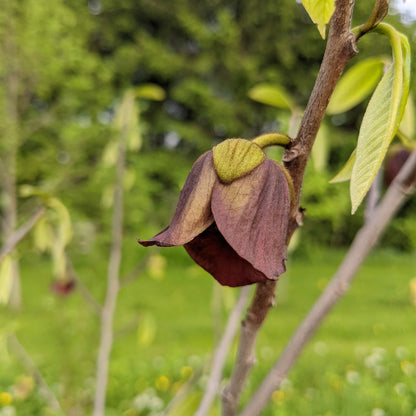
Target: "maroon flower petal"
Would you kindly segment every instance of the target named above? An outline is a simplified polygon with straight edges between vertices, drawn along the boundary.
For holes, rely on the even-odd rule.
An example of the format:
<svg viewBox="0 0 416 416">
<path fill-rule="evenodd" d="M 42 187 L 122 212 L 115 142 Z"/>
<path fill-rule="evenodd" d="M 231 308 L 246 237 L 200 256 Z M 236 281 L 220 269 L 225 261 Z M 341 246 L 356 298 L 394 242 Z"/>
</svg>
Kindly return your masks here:
<svg viewBox="0 0 416 416">
<path fill-rule="evenodd" d="M 237 254 L 220 233 L 214 223 L 206 230 L 184 246 L 191 258 L 198 264 L 212 275 L 220 284 L 233 287 L 241 286 L 259 282 L 263 282 L 267 280 L 266 276 Z"/>
<path fill-rule="evenodd" d="M 149 240 L 145 241 L 138 239 L 139 243 L 144 246 L 157 245 L 166 247 L 171 246 L 182 245 L 190 241 L 212 224 L 213 219 L 210 207 L 210 202 L 213 186 L 217 179 L 213 164 L 212 150 L 202 155 L 194 164 L 187 178 L 180 195 L 179 200 L 174 216 L 170 225 L 164 230 Z"/>
<path fill-rule="evenodd" d="M 234 181 L 230 184 L 215 183 L 212 196 L 211 207 L 215 222 L 220 232 L 231 247 L 244 259 L 268 278 L 275 279 L 285 271 L 286 249 L 285 245 L 290 206 L 290 193 L 287 180 L 283 172 L 273 161 L 267 159 L 247 175 Z"/>
</svg>

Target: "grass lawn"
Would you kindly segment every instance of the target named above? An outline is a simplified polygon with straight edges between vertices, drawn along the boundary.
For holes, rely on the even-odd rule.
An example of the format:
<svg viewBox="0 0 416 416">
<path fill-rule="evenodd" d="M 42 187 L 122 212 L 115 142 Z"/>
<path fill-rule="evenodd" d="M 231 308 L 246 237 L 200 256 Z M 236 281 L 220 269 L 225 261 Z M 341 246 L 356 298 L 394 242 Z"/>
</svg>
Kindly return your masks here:
<svg viewBox="0 0 416 416">
<path fill-rule="evenodd" d="M 359 272 L 350 290 L 323 323 L 280 389 L 273 394 L 273 399 L 263 415 L 318 416 L 412 416 L 416 415 L 416 307 L 412 305 L 409 288 L 409 280 L 416 276 L 416 255 L 377 251 L 371 255 Z M 183 385 L 190 385 L 185 401 L 168 415 L 192 415 L 204 386 L 210 355 L 230 309 L 238 293 L 237 289 L 221 288 L 203 271 L 193 265 L 181 248 L 171 248 L 158 252 L 164 258 L 154 257 L 153 266 L 120 291 L 115 322 L 115 340 L 111 363 L 106 416 L 119 415 L 133 416 L 158 415 Z M 47 260 L 34 257 L 22 261 L 23 308 L 18 313 L 0 309 L 0 416 L 54 415 L 47 405 L 42 390 L 33 380 L 33 372 L 14 351 L 5 349 L 4 337 L 8 332 L 15 334 L 54 393 L 68 416 L 82 416 L 90 414 L 94 387 L 95 363 L 99 333 L 99 321 L 78 290 L 66 297 L 59 297 L 50 290 L 51 272 Z M 277 290 L 277 305 L 271 311 L 259 337 L 257 351 L 258 362 L 253 371 L 245 398 L 254 390 L 287 342 L 291 334 L 321 292 L 341 261 L 344 252 L 322 249 L 305 256 L 293 255 L 288 264 L 288 273 L 282 277 Z M 106 261 L 98 251 L 86 256 L 77 256 L 74 264 L 83 282 L 101 303 L 104 297 L 106 280 Z M 146 250 L 127 244 L 122 270 L 126 273 Z M 225 377 L 229 376 L 235 352 L 235 345 L 227 363 Z M 220 415 L 217 403 L 211 415 Z"/>
</svg>

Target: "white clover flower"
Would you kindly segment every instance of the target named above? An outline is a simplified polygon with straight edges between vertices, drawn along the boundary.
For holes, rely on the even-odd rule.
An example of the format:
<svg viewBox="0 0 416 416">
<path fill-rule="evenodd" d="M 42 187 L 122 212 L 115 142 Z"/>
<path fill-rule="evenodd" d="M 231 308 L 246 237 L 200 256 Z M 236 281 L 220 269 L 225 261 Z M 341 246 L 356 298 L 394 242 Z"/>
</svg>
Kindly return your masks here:
<svg viewBox="0 0 416 416">
<path fill-rule="evenodd" d="M 291 389 L 292 387 L 292 383 L 290 379 L 288 378 L 284 378 L 281 383 L 280 385 L 280 389 L 286 391 Z"/>
<path fill-rule="evenodd" d="M 384 366 L 380 365 L 376 365 L 373 369 L 375 377 L 379 379 L 384 379 L 387 377 L 388 373 L 387 369 Z"/>
<path fill-rule="evenodd" d="M 395 353 L 398 359 L 399 358 L 400 360 L 404 360 L 408 359 L 409 355 L 409 351 L 406 347 L 402 346 L 400 346 L 396 348 Z"/>
<path fill-rule="evenodd" d="M 372 408 L 371 416 L 385 416 L 386 414 L 384 410 L 380 408 L 374 408 L 373 410 Z"/>
<path fill-rule="evenodd" d="M 0 416 L 16 416 L 16 410 L 14 406 L 8 405 L 9 406 L 4 406 L 0 411 Z"/>
<path fill-rule="evenodd" d="M 164 402 L 163 401 L 160 397 L 156 396 L 155 396 L 150 399 L 149 406 L 153 411 L 159 411 L 163 410 L 164 406 Z"/>
<path fill-rule="evenodd" d="M 349 370 L 346 375 L 347 382 L 350 384 L 359 384 L 360 382 L 360 376 L 358 372 L 357 371 Z"/>
<path fill-rule="evenodd" d="M 373 349 L 370 355 L 367 356 L 364 361 L 366 367 L 369 368 L 374 368 L 375 366 L 380 365 L 383 361 L 386 354 L 386 350 L 378 347 Z"/>
<path fill-rule="evenodd" d="M 408 391 L 407 385 L 403 383 L 397 383 L 394 387 L 395 392 L 400 396 L 405 396 Z"/>
</svg>

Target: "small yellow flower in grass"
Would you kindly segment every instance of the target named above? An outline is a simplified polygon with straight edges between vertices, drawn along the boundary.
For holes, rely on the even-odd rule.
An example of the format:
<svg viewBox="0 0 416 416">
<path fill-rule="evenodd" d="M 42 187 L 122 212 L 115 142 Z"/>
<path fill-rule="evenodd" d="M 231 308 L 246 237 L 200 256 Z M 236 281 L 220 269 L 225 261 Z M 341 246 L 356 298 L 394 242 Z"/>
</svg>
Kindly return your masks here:
<svg viewBox="0 0 416 416">
<path fill-rule="evenodd" d="M 192 367 L 188 366 L 184 366 L 181 370 L 181 378 L 185 380 L 187 380 L 193 375 L 193 371 Z"/>
<path fill-rule="evenodd" d="M 156 385 L 157 390 L 164 392 L 165 392 L 169 389 L 170 385 L 170 381 L 167 376 L 161 375 L 163 376 L 158 377 L 155 382 L 155 387 Z"/>
<path fill-rule="evenodd" d="M 0 405 L 3 406 L 7 406 L 11 404 L 13 400 L 12 396 L 10 393 L 6 392 L 1 392 L 0 395 Z"/>
<path fill-rule="evenodd" d="M 331 386 L 334 390 L 339 392 L 340 391 L 343 389 L 343 382 L 339 375 L 338 375 L 334 373 L 329 375 L 329 381 Z"/>
<path fill-rule="evenodd" d="M 277 405 L 281 405 L 284 401 L 285 397 L 285 395 L 284 391 L 280 390 L 277 390 L 273 392 L 272 397 L 273 402 L 277 404 Z"/>
</svg>

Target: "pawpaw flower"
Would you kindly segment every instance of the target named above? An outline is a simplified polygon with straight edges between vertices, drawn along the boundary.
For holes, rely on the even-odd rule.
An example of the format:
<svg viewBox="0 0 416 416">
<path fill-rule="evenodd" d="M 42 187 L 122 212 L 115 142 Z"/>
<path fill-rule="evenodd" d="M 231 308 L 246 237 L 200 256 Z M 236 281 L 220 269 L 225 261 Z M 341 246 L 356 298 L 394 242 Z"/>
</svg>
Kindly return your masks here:
<svg viewBox="0 0 416 416">
<path fill-rule="evenodd" d="M 290 178 L 284 167 L 266 157 L 263 147 L 273 144 L 287 145 L 290 141 L 289 137 L 279 134 L 270 133 L 258 137 L 251 141 L 243 139 L 227 139 L 202 155 L 194 164 L 182 189 L 174 216 L 169 226 L 149 240 L 137 240 L 141 245 L 166 247 L 183 245 L 192 259 L 214 277 L 220 284 L 235 287 L 269 280 L 276 280 L 285 271 L 286 249 L 286 237 L 290 207 Z"/>
</svg>

